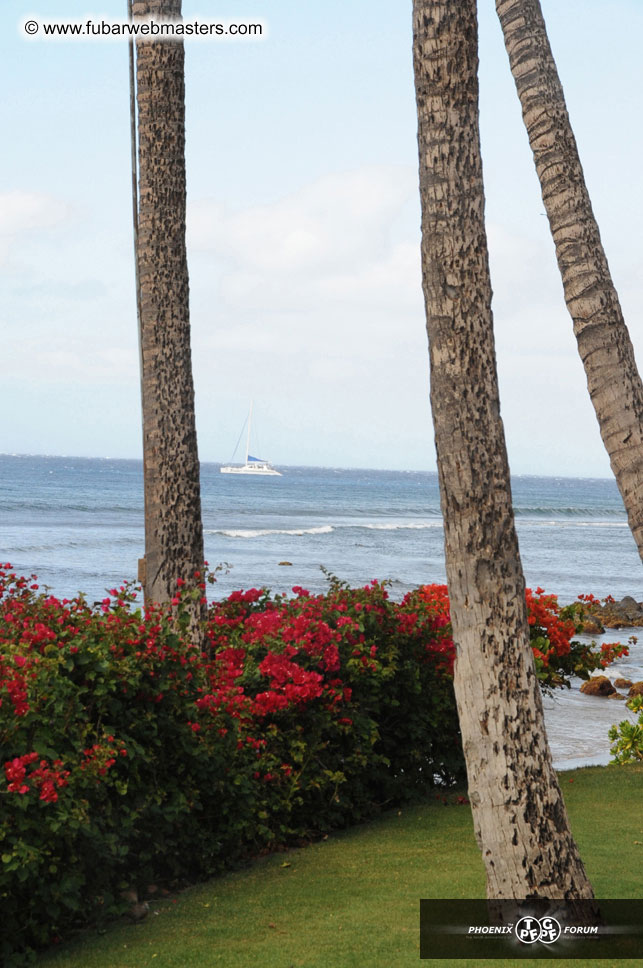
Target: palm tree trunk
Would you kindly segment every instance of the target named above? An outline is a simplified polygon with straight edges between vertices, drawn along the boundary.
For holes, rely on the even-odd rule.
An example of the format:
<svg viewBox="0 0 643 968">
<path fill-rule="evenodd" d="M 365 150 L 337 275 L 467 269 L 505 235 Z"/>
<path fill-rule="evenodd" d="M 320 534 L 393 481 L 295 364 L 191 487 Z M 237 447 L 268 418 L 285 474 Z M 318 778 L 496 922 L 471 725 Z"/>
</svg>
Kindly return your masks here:
<svg viewBox="0 0 643 968">
<path fill-rule="evenodd" d="M 602 437 L 626 509 L 632 533 L 643 560 L 643 388 L 630 339 L 595 220 L 561 86 L 548 38 L 539 0 L 495 0 L 498 13 L 547 212 L 568 307 Z"/>
<path fill-rule="evenodd" d="M 489 898 L 592 897 L 592 890 L 571 835 L 546 736 L 541 698 L 529 641 L 523 576 L 513 516 L 508 465 L 498 396 L 478 119 L 476 0 L 414 0 L 414 51 L 422 220 L 422 267 L 431 370 L 431 396 L 444 527 L 447 573 L 456 651 L 455 685 L 476 835 L 483 854 Z"/>
<path fill-rule="evenodd" d="M 144 585 L 146 600 L 168 603 L 176 593 L 178 578 L 195 587 L 195 572 L 202 572 L 204 559 L 199 474 L 190 343 L 189 288 L 185 235 L 186 207 L 184 49 L 182 41 L 137 41 L 137 87 L 139 154 L 138 271 L 140 282 L 140 309 L 145 495 L 145 550 Z M 180 18 L 182 0 L 133 0 L 133 19 L 153 15 L 156 20 Z M 193 625 L 201 614 L 200 596 L 195 593 Z"/>
</svg>

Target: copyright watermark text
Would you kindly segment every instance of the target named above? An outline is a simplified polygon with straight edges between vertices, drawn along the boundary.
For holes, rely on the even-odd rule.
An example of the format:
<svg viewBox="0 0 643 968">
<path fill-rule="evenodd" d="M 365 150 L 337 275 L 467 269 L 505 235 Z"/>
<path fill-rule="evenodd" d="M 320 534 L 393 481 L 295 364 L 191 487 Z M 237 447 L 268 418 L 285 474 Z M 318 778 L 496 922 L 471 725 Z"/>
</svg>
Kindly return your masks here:
<svg viewBox="0 0 643 968">
<path fill-rule="evenodd" d="M 18 29 L 26 39 L 75 41 L 132 39 L 149 40 L 163 40 L 204 39 L 225 41 L 244 40 L 255 41 L 265 39 L 268 31 L 264 21 L 253 22 L 216 21 L 208 18 L 194 18 L 187 20 L 156 20 L 149 18 L 133 21 L 118 21 L 101 18 L 78 20 L 55 20 L 32 16 L 21 21 Z"/>
</svg>

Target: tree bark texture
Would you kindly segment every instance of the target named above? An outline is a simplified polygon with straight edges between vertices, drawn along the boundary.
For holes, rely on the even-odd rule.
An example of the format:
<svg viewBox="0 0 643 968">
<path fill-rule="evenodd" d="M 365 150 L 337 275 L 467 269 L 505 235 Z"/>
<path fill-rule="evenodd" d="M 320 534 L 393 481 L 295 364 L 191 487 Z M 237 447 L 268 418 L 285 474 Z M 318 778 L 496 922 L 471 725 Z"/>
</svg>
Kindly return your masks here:
<svg viewBox="0 0 643 968">
<path fill-rule="evenodd" d="M 185 234 L 186 213 L 184 48 L 181 41 L 137 41 L 137 85 L 139 156 L 138 266 L 140 285 L 145 503 L 145 599 L 166 603 L 176 594 L 179 577 L 194 587 L 194 572 L 202 571 L 204 559 L 199 470 L 190 343 L 189 288 Z M 158 19 L 180 19 L 182 0 L 134 0 L 133 9 L 134 20 L 150 15 Z M 202 610 L 196 598 L 195 617 Z"/>
<path fill-rule="evenodd" d="M 612 279 L 591 204 L 560 81 L 551 50 L 539 0 L 495 0 L 532 151 L 555 247 L 567 303 L 602 437 L 625 506 L 631 531 L 643 560 L 643 387 L 634 356 L 634 351 Z"/>
<path fill-rule="evenodd" d="M 546 735 L 541 698 L 529 640 L 523 575 L 513 517 L 509 472 L 498 395 L 479 134 L 476 0 L 414 0 L 414 51 L 422 221 L 422 265 L 431 371 L 431 396 L 444 527 L 447 574 L 456 651 L 455 686 L 476 835 L 483 854 L 489 898 L 591 897 L 593 893 L 571 834 Z"/>
</svg>

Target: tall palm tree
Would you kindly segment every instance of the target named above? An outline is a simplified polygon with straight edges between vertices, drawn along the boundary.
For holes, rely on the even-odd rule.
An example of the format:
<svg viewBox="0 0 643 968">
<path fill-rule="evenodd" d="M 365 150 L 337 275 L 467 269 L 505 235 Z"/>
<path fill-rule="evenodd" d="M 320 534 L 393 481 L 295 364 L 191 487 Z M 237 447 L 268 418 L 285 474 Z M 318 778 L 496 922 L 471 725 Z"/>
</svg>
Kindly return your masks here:
<svg viewBox="0 0 643 968">
<path fill-rule="evenodd" d="M 176 593 L 178 578 L 193 586 L 196 572 L 202 571 L 204 559 L 199 470 L 190 343 L 189 288 L 185 235 L 186 213 L 184 44 L 180 41 L 137 41 L 137 72 L 139 200 L 138 212 L 137 265 L 139 281 L 145 495 L 145 562 L 142 577 L 147 601 L 169 602 Z M 181 0 L 134 0 L 132 12 L 135 20 L 152 15 L 156 20 L 181 18 Z M 200 597 L 195 595 L 194 622 L 201 614 Z"/>
<path fill-rule="evenodd" d="M 560 81 L 554 61 L 539 0 L 496 0 L 496 5 L 532 151 L 555 247 L 567 304 L 602 437 L 627 513 L 630 527 L 643 560 L 643 386 L 635 361 L 633 348 L 612 279 L 591 204 Z"/>
<path fill-rule="evenodd" d="M 489 898 L 592 897 L 592 889 L 571 835 L 546 736 L 541 698 L 529 641 L 524 581 L 513 517 L 509 472 L 498 395 L 479 134 L 476 0 L 414 0 L 414 55 L 422 216 L 422 266 L 431 372 L 431 396 L 444 527 L 447 574 L 456 651 L 455 686 L 476 835 L 484 857 Z"/>
</svg>

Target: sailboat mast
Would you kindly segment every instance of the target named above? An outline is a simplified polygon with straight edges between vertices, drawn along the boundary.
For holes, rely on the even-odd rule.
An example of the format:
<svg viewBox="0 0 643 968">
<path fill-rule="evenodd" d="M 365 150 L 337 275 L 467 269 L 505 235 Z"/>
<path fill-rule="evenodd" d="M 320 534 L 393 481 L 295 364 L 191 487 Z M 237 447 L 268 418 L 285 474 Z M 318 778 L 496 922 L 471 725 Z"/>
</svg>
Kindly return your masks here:
<svg viewBox="0 0 643 968">
<path fill-rule="evenodd" d="M 253 406 L 253 400 L 251 400 L 248 422 L 247 440 L 246 447 L 246 454 L 245 463 L 248 464 L 249 452 L 250 440 L 251 426 Z"/>
</svg>

